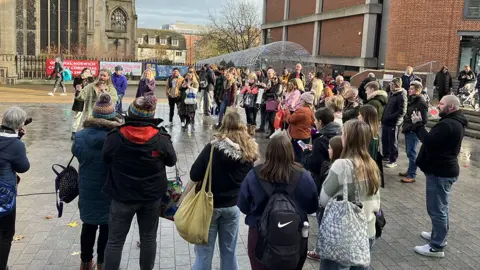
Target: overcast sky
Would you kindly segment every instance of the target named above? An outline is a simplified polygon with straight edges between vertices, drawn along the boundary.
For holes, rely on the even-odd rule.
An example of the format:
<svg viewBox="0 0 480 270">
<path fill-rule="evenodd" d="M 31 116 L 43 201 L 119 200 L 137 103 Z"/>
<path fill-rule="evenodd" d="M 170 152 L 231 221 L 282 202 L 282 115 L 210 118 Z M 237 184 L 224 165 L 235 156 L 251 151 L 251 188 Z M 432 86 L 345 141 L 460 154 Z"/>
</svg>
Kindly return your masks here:
<svg viewBox="0 0 480 270">
<path fill-rule="evenodd" d="M 136 0 L 136 10 L 138 17 L 138 27 L 143 28 L 159 28 L 164 24 L 174 23 L 177 21 L 185 21 L 186 23 L 199 24 L 206 24 L 208 21 L 208 14 L 209 10 L 215 10 L 219 6 L 221 2 L 228 3 L 226 2 L 239 1 L 237 0 Z M 263 9 L 263 0 L 243 0 L 253 2 L 257 5 L 259 9 Z"/>
</svg>

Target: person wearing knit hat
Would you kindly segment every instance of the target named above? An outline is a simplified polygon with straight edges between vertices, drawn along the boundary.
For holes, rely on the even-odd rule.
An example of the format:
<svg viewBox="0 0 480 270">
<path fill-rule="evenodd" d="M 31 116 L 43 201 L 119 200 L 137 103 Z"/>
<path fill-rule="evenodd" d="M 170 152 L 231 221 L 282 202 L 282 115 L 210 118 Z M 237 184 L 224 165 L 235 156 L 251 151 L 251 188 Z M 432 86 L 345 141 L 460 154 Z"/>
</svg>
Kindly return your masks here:
<svg viewBox="0 0 480 270">
<path fill-rule="evenodd" d="M 135 214 L 137 214 L 138 223 L 144 225 L 139 227 L 139 233 L 142 237 L 140 256 L 140 265 L 145 268 L 155 265 L 155 253 L 157 240 L 157 233 L 159 221 L 158 214 L 162 200 L 167 190 L 168 184 L 166 170 L 166 166 L 171 167 L 175 166 L 177 159 L 176 153 L 171 142 L 171 138 L 164 128 L 158 126 L 162 119 L 154 118 L 157 99 L 153 94 L 136 98 L 130 106 L 127 113 L 126 123 L 108 134 L 102 154 L 109 171 L 105 181 L 104 191 L 112 200 L 110 211 L 110 231 L 115 233 L 109 235 L 105 253 L 106 260 L 103 269 L 119 269 L 121 260 L 118 252 L 124 244 L 129 228 Z"/>
<path fill-rule="evenodd" d="M 128 116 L 132 118 L 154 118 L 157 102 L 157 98 L 153 95 L 147 95 L 135 99 L 129 107 L 128 112 Z"/>
<path fill-rule="evenodd" d="M 288 109 L 284 111 L 285 116 L 285 120 L 289 125 L 289 133 L 292 139 L 292 143 L 294 150 L 295 155 L 295 159 L 297 162 L 301 162 L 303 157 L 303 148 L 298 144 L 309 144 L 311 137 L 311 130 L 314 125 L 313 109 L 314 95 L 308 92 L 306 92 L 301 95 L 300 100 L 300 107 L 292 114 Z"/>
<path fill-rule="evenodd" d="M 87 118 L 83 124 L 84 129 L 78 132 L 73 139 L 72 152 L 79 162 L 79 198 L 78 205 L 83 226 L 81 234 L 81 265 L 80 269 L 92 269 L 95 264 L 93 261 L 93 253 L 94 241 L 85 241 L 85 239 L 95 239 L 96 232 L 99 229 L 97 257 L 97 265 L 101 267 L 104 262 L 104 253 L 108 238 L 109 224 L 109 208 L 112 200 L 102 192 L 107 176 L 107 168 L 102 156 L 102 150 L 104 146 L 107 135 L 111 130 L 118 128 L 122 124 L 116 116 L 114 103 L 111 96 L 107 93 L 101 93 L 92 109 L 92 117 Z"/>
<path fill-rule="evenodd" d="M 99 97 L 93 109 L 92 115 L 94 118 L 109 119 L 114 119 L 116 116 L 115 107 L 112 101 L 112 100 L 111 96 L 107 93 L 102 93 Z"/>
</svg>

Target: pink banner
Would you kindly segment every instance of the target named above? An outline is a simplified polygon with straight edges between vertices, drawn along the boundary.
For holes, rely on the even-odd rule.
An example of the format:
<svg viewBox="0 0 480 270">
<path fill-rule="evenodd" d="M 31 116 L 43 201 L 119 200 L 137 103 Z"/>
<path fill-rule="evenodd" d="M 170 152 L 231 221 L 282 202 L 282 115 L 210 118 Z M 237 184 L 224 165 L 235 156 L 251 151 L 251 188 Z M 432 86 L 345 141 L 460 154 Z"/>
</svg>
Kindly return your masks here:
<svg viewBox="0 0 480 270">
<path fill-rule="evenodd" d="M 63 61 L 64 67 L 69 69 L 72 73 L 72 77 L 75 77 L 79 75 L 84 68 L 89 68 L 94 76 L 98 76 L 99 67 L 99 63 L 98 61 L 86 60 L 68 60 L 68 59 Z M 54 70 L 55 64 L 55 59 L 47 59 L 46 64 L 46 73 L 47 77 L 51 75 Z"/>
</svg>

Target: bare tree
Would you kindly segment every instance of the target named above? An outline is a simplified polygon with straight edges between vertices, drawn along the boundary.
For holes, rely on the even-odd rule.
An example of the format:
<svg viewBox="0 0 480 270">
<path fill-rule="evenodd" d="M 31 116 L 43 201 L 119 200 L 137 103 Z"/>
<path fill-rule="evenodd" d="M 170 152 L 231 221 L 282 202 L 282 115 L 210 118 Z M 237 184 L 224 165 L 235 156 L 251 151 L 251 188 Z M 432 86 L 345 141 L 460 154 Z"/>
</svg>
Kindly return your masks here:
<svg viewBox="0 0 480 270">
<path fill-rule="evenodd" d="M 230 1 L 229 4 L 222 4 L 218 12 L 209 12 L 210 25 L 209 25 L 204 38 L 214 41 L 218 50 L 228 52 L 228 53 L 247 49 L 261 45 L 260 44 L 261 33 L 260 24 L 260 20 L 261 16 L 258 7 L 254 3 L 247 1 Z"/>
</svg>

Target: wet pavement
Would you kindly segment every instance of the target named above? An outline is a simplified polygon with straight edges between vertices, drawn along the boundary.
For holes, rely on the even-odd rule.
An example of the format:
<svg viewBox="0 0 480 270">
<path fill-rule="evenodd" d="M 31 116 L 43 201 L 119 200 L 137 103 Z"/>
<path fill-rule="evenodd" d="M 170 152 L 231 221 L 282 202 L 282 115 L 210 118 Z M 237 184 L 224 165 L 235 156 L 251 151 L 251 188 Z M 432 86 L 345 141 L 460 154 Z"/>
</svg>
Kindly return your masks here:
<svg viewBox="0 0 480 270">
<path fill-rule="evenodd" d="M 75 201 L 65 206 L 63 218 L 56 218 L 55 194 L 35 195 L 30 194 L 53 192 L 55 175 L 51 169 L 52 165 L 57 163 L 65 165 L 71 156 L 70 126 L 72 119 L 71 104 L 42 103 L 26 104 L 18 103 L 34 120 L 27 128 L 27 134 L 24 138 L 32 168 L 23 175 L 19 188 L 16 235 L 24 238 L 14 242 L 9 262 L 12 270 L 27 269 L 78 269 L 79 262 L 81 222 L 79 218 L 79 212 Z M 435 259 L 419 256 L 413 252 L 413 246 L 427 244 L 420 236 L 421 230 L 429 230 L 431 225 L 425 207 L 425 176 L 420 172 L 415 184 L 401 184 L 397 173 L 405 171 L 408 163 L 402 141 L 398 168 L 386 170 L 386 187 L 381 190 L 382 204 L 387 222 L 382 238 L 377 240 L 372 252 L 372 268 L 376 270 L 381 269 L 480 269 L 480 210 L 476 203 L 480 189 L 478 182 L 480 147 L 477 140 L 465 139 L 460 157 L 461 175 L 453 187 L 450 210 L 450 231 L 445 259 Z M 181 239 L 170 221 L 162 220 L 158 233 L 158 243 L 156 264 L 155 269 L 190 269 L 195 257 L 193 246 Z M 178 165 L 184 182 L 188 180 L 190 167 L 213 133 L 211 119 L 197 120 L 195 132 L 182 132 L 176 115 L 176 125 L 169 130 L 179 159 Z M 124 247 L 121 268 L 132 270 L 139 269 L 138 261 L 139 253 L 136 242 L 139 238 L 135 220 Z M 237 247 L 237 255 L 241 269 L 250 269 L 247 253 L 247 239 L 248 229 L 242 217 Z M 310 248 L 316 243 L 317 228 L 315 218 L 311 217 Z M 168 104 L 159 104 L 156 116 L 165 117 L 168 112 Z M 319 263 L 308 259 L 303 269 L 319 269 Z M 258 134 L 257 138 L 263 153 L 268 141 Z M 216 248 L 213 269 L 219 269 L 219 252 Z M 13 103 L 3 103 L 0 95 L 0 114 Z M 67 224 L 75 221 L 80 224 L 76 227 L 68 227 Z M 173 175 L 173 169 L 167 169 L 169 175 Z M 52 215 L 52 219 L 45 218 Z"/>
</svg>

